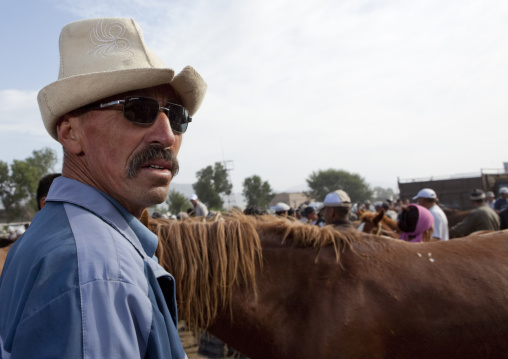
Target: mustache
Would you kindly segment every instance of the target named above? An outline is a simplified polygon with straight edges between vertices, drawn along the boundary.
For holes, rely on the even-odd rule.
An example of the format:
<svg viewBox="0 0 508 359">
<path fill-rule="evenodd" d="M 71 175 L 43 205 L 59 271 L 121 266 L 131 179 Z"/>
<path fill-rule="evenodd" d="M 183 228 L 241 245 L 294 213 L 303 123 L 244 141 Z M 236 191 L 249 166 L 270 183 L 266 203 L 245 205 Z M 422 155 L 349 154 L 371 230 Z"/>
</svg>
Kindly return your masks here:
<svg viewBox="0 0 508 359">
<path fill-rule="evenodd" d="M 141 167 L 143 167 L 147 162 L 151 160 L 160 159 L 171 162 L 171 167 L 170 171 L 173 177 L 177 175 L 179 171 L 179 164 L 177 159 L 174 153 L 171 149 L 165 149 L 160 147 L 154 146 L 150 146 L 141 151 L 134 156 L 129 163 L 127 170 L 127 174 L 129 178 L 134 178 Z"/>
</svg>

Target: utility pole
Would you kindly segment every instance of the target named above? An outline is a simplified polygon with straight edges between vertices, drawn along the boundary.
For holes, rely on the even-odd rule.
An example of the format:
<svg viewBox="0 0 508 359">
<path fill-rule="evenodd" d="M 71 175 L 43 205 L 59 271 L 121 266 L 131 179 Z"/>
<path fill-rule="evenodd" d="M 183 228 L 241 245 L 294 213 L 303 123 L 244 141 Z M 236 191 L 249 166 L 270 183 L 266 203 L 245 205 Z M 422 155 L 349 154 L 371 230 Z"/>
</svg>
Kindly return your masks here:
<svg viewBox="0 0 508 359">
<path fill-rule="evenodd" d="M 234 162 L 231 160 L 224 160 L 223 163 L 223 167 L 225 168 L 227 175 L 227 177 L 231 184 L 233 183 L 232 181 L 230 172 L 235 169 L 234 168 Z M 233 191 L 227 196 L 228 208 L 230 211 L 235 204 L 236 206 L 236 198 L 233 192 Z"/>
</svg>

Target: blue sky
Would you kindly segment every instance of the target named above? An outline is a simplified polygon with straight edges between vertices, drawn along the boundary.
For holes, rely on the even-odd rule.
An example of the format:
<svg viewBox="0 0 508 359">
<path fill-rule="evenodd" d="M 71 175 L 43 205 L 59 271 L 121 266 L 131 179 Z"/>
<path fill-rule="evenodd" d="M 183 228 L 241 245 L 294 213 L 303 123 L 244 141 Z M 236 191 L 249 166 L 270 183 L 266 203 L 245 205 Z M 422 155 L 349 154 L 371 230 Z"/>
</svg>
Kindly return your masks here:
<svg viewBox="0 0 508 359">
<path fill-rule="evenodd" d="M 44 131 L 36 99 L 38 90 L 57 79 L 59 62 L 58 39 L 61 28 L 69 22 L 90 17 L 132 17 L 141 25 L 147 44 L 177 73 L 186 65 L 192 65 L 209 84 L 207 97 L 185 136 L 180 156 L 181 170 L 174 182 L 193 183 L 197 171 L 218 161 L 232 160 L 235 168 L 231 173 L 235 192 L 241 192 L 244 178 L 257 174 L 279 191 L 300 187 L 312 172 L 332 168 L 358 173 L 371 185 L 396 188 L 397 179 L 437 177 L 501 168 L 508 157 L 506 135 L 508 108 L 508 2 L 495 0 L 403 1 L 329 0 L 301 1 L 279 0 L 237 1 L 215 0 L 165 1 L 154 0 L 112 1 L 21 1 L 4 3 L 0 15 L 0 28 L 4 37 L 0 67 L 0 159 L 10 164 L 13 159 L 25 159 L 35 149 L 53 147 L 61 158 L 60 146 Z"/>
</svg>

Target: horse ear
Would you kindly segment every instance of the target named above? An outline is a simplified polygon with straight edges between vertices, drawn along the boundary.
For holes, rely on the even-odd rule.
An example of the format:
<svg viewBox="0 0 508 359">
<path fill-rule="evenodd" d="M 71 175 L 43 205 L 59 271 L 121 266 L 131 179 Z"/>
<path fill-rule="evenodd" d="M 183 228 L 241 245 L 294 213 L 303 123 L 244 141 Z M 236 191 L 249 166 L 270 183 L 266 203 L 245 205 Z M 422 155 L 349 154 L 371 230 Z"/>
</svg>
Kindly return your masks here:
<svg viewBox="0 0 508 359">
<path fill-rule="evenodd" d="M 383 210 L 385 209 L 381 209 L 377 216 L 374 218 L 373 219 L 373 223 L 376 225 L 381 222 L 384 216 L 385 211 Z"/>
<path fill-rule="evenodd" d="M 146 210 L 145 208 L 141 215 L 140 220 L 141 223 L 148 227 L 149 222 L 150 218 L 147 208 Z"/>
</svg>

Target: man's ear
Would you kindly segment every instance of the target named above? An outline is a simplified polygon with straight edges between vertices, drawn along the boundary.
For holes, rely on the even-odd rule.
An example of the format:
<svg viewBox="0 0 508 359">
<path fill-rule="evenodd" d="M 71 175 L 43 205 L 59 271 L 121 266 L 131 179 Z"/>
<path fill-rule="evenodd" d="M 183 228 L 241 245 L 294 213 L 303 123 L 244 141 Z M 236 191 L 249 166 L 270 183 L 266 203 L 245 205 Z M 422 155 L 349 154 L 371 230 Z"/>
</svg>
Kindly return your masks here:
<svg viewBox="0 0 508 359">
<path fill-rule="evenodd" d="M 76 155 L 82 154 L 83 150 L 79 136 L 79 131 L 78 131 L 80 123 L 79 124 L 80 118 L 66 115 L 58 122 L 57 127 L 58 140 L 62 145 L 62 146 L 70 152 Z"/>
<path fill-rule="evenodd" d="M 46 202 L 46 196 L 43 197 L 42 196 L 39 202 L 39 208 L 41 209 L 45 206 Z"/>
</svg>

